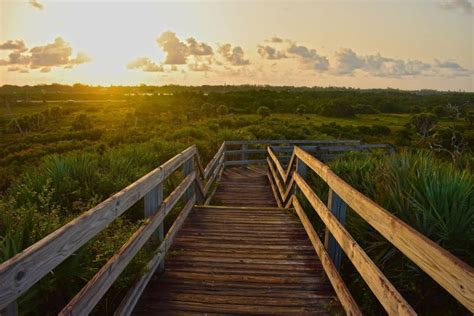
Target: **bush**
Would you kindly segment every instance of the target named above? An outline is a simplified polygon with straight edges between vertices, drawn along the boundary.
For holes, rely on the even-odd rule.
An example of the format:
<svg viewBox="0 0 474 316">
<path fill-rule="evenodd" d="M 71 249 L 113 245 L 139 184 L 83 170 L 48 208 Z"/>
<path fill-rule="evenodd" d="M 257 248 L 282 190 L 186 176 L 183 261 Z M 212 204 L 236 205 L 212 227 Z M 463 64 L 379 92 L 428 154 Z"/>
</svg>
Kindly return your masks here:
<svg viewBox="0 0 474 316">
<path fill-rule="evenodd" d="M 91 117 L 85 114 L 80 114 L 80 115 L 76 117 L 74 121 L 72 123 L 72 130 L 77 131 L 90 129 L 94 126 L 93 125 Z"/>
<path fill-rule="evenodd" d="M 305 113 L 306 113 L 307 110 L 305 105 L 303 104 L 301 104 L 297 107 L 296 112 L 296 113 L 301 115 Z"/>
<path fill-rule="evenodd" d="M 268 107 L 264 106 L 260 106 L 257 110 L 257 114 L 261 116 L 262 118 L 266 118 L 266 117 L 270 116 L 271 111 L 270 110 Z"/>
<path fill-rule="evenodd" d="M 229 111 L 227 107 L 228 106 L 223 105 L 219 105 L 217 109 L 217 114 L 223 116 L 223 115 L 227 115 Z"/>
</svg>

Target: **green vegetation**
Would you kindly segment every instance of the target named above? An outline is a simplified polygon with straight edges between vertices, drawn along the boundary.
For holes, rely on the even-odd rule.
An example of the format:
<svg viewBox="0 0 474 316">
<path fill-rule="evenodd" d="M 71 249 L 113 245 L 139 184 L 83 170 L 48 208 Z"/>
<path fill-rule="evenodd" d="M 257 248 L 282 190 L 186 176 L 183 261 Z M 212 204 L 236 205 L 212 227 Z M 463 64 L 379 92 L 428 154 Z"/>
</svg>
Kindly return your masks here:
<svg viewBox="0 0 474 316">
<path fill-rule="evenodd" d="M 456 169 L 452 164 L 438 161 L 431 153 L 405 150 L 398 154 L 390 157 L 372 156 L 353 154 L 329 163 L 331 169 L 359 191 L 366 195 L 423 234 L 469 264 L 474 266 L 474 177 L 471 171 Z M 420 269 L 398 251 L 384 238 L 353 211 L 349 210 L 346 220 L 346 227 L 377 265 L 415 309 L 427 315 L 459 315 L 467 312 L 443 289 Z M 383 309 L 372 295 L 357 271 L 353 267 L 349 260 L 344 260 L 343 277 L 358 301 L 364 301 L 364 310 L 368 313 L 383 313 Z M 322 196 L 327 196 L 327 186 L 322 184 L 315 176 L 310 179 Z M 322 223 L 312 215 L 317 227 L 321 227 Z"/>
<path fill-rule="evenodd" d="M 33 87 L 0 87 L 0 103 L 4 110 L 0 123 L 0 261 L 6 260 L 86 210 L 158 166 L 191 144 L 196 144 L 205 162 L 211 158 L 223 140 L 240 139 L 360 139 L 366 142 L 380 142 L 394 144 L 402 153 L 391 157 L 376 155 L 369 157 L 352 156 L 332 162 L 331 167 L 348 182 L 424 234 L 467 262 L 473 264 L 474 208 L 472 167 L 474 162 L 471 146 L 474 142 L 473 119 L 474 94 L 424 91 L 408 92 L 393 90 L 367 90 L 273 87 L 226 86 L 218 87 L 101 87 L 48 85 Z M 143 219 L 143 205 L 138 203 L 117 221 L 51 273 L 18 301 L 25 314 L 33 314 L 39 309 L 53 315 L 64 305 L 128 238 Z M 416 308 L 426 314 L 447 312 L 442 307 L 450 308 L 453 314 L 465 312 L 460 306 L 351 211 L 348 216 L 348 228 L 369 254 Z M 109 315 L 132 280 L 140 273 L 147 256 L 146 248 L 132 263 L 117 283 L 106 295 L 95 313 Z M 367 313 L 378 314 L 379 308 L 368 290 L 353 291 Z M 343 266 L 344 276 L 354 289 L 364 283 L 349 266 Z M 165 192 L 172 190 L 179 179 L 179 174 L 165 184 Z M 324 188 L 314 179 L 313 183 L 324 197 Z M 58 287 L 67 288 L 59 296 L 54 289 Z"/>
</svg>

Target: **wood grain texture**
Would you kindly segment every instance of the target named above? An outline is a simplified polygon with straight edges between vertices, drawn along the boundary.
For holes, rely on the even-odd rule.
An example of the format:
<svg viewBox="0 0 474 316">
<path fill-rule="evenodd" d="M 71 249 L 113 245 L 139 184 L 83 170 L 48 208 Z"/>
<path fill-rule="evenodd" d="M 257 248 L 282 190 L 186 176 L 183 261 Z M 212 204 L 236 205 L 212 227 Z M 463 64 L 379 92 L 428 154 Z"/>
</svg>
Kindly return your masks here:
<svg viewBox="0 0 474 316">
<path fill-rule="evenodd" d="M 380 270 L 373 262 L 345 228 L 339 222 L 323 202 L 319 199 L 306 182 L 297 172 L 294 176 L 296 184 L 316 212 L 344 251 L 352 263 L 389 315 L 415 315 L 417 314 Z"/>
<path fill-rule="evenodd" d="M 287 209 L 272 207 L 221 207 L 195 207 L 187 219 L 169 252 L 165 273 L 149 284 L 132 314 L 136 315 L 201 313 L 264 314 L 329 314 L 328 307 L 338 302 L 330 285 L 322 276 L 323 271 L 320 262 L 300 221 Z"/>
<path fill-rule="evenodd" d="M 215 205 L 248 206 L 277 206 L 269 182 L 266 169 L 255 166 L 251 166 L 247 167 L 225 167 L 217 189 L 211 204 Z"/>
<path fill-rule="evenodd" d="M 194 156 L 197 151 L 193 145 L 164 164 L 141 178 L 132 184 L 52 233 L 46 237 L 0 265 L 0 310 L 4 308 L 62 262 L 124 212 L 154 188 L 186 161 Z"/>
<path fill-rule="evenodd" d="M 322 265 L 347 315 L 363 315 L 338 272 L 338 270 L 331 259 L 322 242 L 313 227 L 297 198 L 293 196 L 292 203 L 318 255 L 322 263 Z"/>
<path fill-rule="evenodd" d="M 296 146 L 295 153 L 301 159 L 329 185 L 334 192 L 368 223 L 425 272 L 473 313 L 474 311 L 474 268 L 470 266 L 411 227 L 349 185 L 330 170 L 328 166 Z"/>
<path fill-rule="evenodd" d="M 192 197 L 186 204 L 181 212 L 168 231 L 164 240 L 160 245 L 154 256 L 147 265 L 147 270 L 144 274 L 129 290 L 114 314 L 116 316 L 130 315 L 132 312 L 142 293 L 157 269 L 164 260 L 165 256 L 170 248 L 177 234 L 180 230 L 185 220 L 189 214 L 195 202 L 195 197 Z"/>
<path fill-rule="evenodd" d="M 129 239 L 114 256 L 110 258 L 107 262 L 81 290 L 64 308 L 59 314 L 62 315 L 84 315 L 90 313 L 95 306 L 125 268 L 163 221 L 166 216 L 172 209 L 183 195 L 186 200 L 194 199 L 194 196 L 185 196 L 195 179 L 195 173 L 193 170 L 181 183 L 163 202 L 160 208 L 149 217 L 146 221 Z"/>
</svg>

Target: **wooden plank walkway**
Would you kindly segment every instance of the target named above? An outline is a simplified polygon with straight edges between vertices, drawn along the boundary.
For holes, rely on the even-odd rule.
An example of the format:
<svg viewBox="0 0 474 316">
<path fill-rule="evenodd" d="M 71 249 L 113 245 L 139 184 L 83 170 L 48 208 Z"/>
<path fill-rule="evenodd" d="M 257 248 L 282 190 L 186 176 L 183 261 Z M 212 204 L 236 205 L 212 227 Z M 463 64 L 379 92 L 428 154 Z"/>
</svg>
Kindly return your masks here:
<svg viewBox="0 0 474 316">
<path fill-rule="evenodd" d="M 149 283 L 134 311 L 135 315 L 172 314 L 311 314 L 320 315 L 329 314 L 329 308 L 334 305 L 335 294 L 324 276 L 321 264 L 301 223 L 291 210 L 277 208 L 267 177 L 262 168 L 225 168 L 214 202 L 225 206 L 196 206 L 191 212 L 179 233 L 166 260 L 165 272 Z M 227 203 L 236 203 L 232 207 Z"/>
<path fill-rule="evenodd" d="M 248 168 L 238 167 L 226 167 L 223 172 L 222 177 L 211 204 L 216 205 L 243 206 L 248 206 L 252 207 L 259 206 L 263 206 L 276 207 L 277 205 L 268 178 L 266 169 L 258 166 L 249 166 Z"/>
</svg>

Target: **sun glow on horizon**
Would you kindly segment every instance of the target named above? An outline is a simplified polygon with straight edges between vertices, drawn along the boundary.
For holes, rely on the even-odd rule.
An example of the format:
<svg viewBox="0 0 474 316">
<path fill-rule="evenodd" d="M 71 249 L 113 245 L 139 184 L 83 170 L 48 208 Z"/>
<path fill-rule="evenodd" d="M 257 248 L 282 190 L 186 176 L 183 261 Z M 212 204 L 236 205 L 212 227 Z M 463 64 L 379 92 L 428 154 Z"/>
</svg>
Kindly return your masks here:
<svg viewBox="0 0 474 316">
<path fill-rule="evenodd" d="M 290 2 L 286 3 L 269 1 L 252 3 L 224 2 L 177 2 L 151 1 L 138 3 L 107 1 L 96 2 L 54 1 L 39 1 L 37 7 L 26 1 L 2 1 L 1 8 L 0 46 L 8 41 L 22 40 L 25 44 L 24 50 L 8 48 L 0 49 L 0 84 L 74 83 L 79 82 L 100 85 L 121 84 L 130 85 L 144 83 L 156 85 L 174 83 L 186 85 L 215 84 L 257 84 L 322 86 L 391 87 L 406 89 L 434 88 L 443 90 L 454 89 L 474 90 L 473 77 L 473 13 L 442 9 L 436 2 L 411 1 L 380 3 L 371 1 L 331 2 L 318 1 L 311 3 Z M 23 61 L 19 62 L 8 55 L 18 51 Z M 167 32 L 175 34 L 160 42 L 156 39 Z M 53 46 L 57 38 L 62 39 L 66 44 Z M 173 62 L 168 56 L 179 58 Z M 211 51 L 201 51 L 207 46 Z"/>
</svg>

